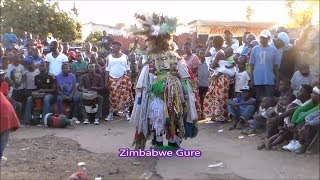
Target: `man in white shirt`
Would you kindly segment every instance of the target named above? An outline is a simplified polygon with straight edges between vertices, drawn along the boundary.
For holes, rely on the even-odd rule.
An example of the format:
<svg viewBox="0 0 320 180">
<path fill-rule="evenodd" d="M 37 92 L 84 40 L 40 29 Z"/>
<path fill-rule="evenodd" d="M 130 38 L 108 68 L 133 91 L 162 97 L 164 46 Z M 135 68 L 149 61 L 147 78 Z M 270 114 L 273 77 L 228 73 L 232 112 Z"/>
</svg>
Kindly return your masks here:
<svg viewBox="0 0 320 180">
<path fill-rule="evenodd" d="M 48 61 L 49 73 L 54 75 L 55 76 L 56 76 L 62 73 L 62 65 L 64 62 L 68 62 L 68 57 L 62 53 L 60 53 L 58 49 L 59 45 L 60 44 L 56 41 L 52 41 L 50 44 L 51 53 L 47 54 L 45 60 L 47 63 Z"/>
<path fill-rule="evenodd" d="M 123 110 L 124 107 L 124 113 L 126 120 L 130 120 L 129 111 L 129 107 L 133 101 L 131 86 L 130 68 L 127 55 L 123 54 L 121 51 L 122 44 L 115 40 L 112 44 L 112 51 L 114 52 L 107 57 L 107 65 L 106 70 L 105 83 L 109 90 L 110 109 L 108 117 L 104 120 L 111 121 L 113 118 L 113 112 Z"/>
</svg>

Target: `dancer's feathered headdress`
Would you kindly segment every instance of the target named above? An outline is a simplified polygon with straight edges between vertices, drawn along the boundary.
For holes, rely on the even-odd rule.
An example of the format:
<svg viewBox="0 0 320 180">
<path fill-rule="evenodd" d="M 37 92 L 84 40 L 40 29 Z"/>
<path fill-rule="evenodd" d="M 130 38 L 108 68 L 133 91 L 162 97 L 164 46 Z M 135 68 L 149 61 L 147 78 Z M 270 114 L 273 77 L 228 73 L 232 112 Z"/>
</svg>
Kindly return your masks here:
<svg viewBox="0 0 320 180">
<path fill-rule="evenodd" d="M 182 24 L 178 24 L 178 20 L 175 16 L 175 18 L 171 18 L 167 16 L 158 15 L 154 13 L 153 14 L 148 16 L 146 15 L 136 14 L 134 15 L 138 22 L 138 23 L 130 27 L 129 32 L 135 35 L 141 36 L 146 38 L 149 53 L 159 53 L 161 52 L 170 50 L 170 42 L 172 39 L 172 37 L 176 31 L 176 28 Z"/>
</svg>

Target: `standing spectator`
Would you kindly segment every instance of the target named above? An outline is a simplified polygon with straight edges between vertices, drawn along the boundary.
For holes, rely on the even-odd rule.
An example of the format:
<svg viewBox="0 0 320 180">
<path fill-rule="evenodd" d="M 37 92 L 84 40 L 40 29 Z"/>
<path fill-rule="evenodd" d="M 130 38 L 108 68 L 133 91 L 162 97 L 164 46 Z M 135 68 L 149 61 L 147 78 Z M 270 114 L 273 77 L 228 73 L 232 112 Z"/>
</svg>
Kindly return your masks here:
<svg viewBox="0 0 320 180">
<path fill-rule="evenodd" d="M 51 53 L 47 54 L 45 60 L 49 65 L 49 73 L 54 74 L 52 75 L 56 76 L 62 73 L 62 65 L 64 62 L 68 62 L 68 60 L 67 56 L 62 53 L 60 53 L 58 49 L 59 43 L 56 41 L 52 41 L 50 44 Z"/>
<path fill-rule="evenodd" d="M 10 27 L 9 27 L 4 35 L 3 40 L 4 38 L 4 45 L 6 49 L 6 51 L 10 51 L 14 48 L 15 44 L 19 41 L 18 40 L 17 36 L 13 33 L 13 29 Z"/>
<path fill-rule="evenodd" d="M 291 88 L 292 88 L 295 95 L 296 95 L 299 89 L 299 88 L 302 84 L 306 84 L 311 85 L 315 80 L 312 74 L 310 73 L 309 66 L 308 64 L 301 64 L 298 71 L 296 71 L 293 75 L 291 79 Z"/>
<path fill-rule="evenodd" d="M 28 40 L 28 35 L 27 31 L 24 31 L 24 36 L 23 34 L 22 41 L 23 45 L 26 45 Z"/>
<path fill-rule="evenodd" d="M 193 42 L 192 44 L 192 40 L 191 37 L 188 37 L 187 39 L 187 43 L 190 43 L 191 45 L 191 47 L 192 53 L 196 53 L 196 46 Z"/>
<path fill-rule="evenodd" d="M 223 45 L 223 49 L 225 49 L 229 47 L 231 47 L 232 48 L 234 53 L 236 53 L 237 50 L 239 46 L 239 41 L 236 39 L 234 39 L 232 33 L 231 34 L 230 30 L 225 30 L 224 33 L 224 37 L 225 41 Z"/>
<path fill-rule="evenodd" d="M 76 61 L 71 64 L 71 69 L 72 73 L 76 76 L 77 80 L 78 83 L 79 81 L 80 76 L 81 76 L 86 73 L 87 73 L 87 68 L 88 62 L 86 61 L 84 61 L 82 53 L 78 51 L 77 53 L 76 51 Z"/>
<path fill-rule="evenodd" d="M 70 46 L 69 45 L 67 42 L 63 42 L 62 45 L 62 49 L 63 47 L 62 53 L 67 56 L 69 56 L 69 52 L 68 54 Z"/>
<path fill-rule="evenodd" d="M 249 84 L 250 78 L 246 70 L 246 61 L 244 56 L 240 56 L 239 60 L 238 61 L 238 70 L 236 71 L 235 78 L 235 89 L 236 97 L 240 97 L 241 95 L 241 89 Z"/>
<path fill-rule="evenodd" d="M 103 80 L 100 75 L 96 73 L 96 68 L 95 70 L 96 65 L 91 63 L 89 63 L 87 68 L 89 72 L 81 76 L 80 81 L 78 88 L 79 91 L 84 93 L 90 91 L 97 91 L 97 92 L 103 89 Z M 94 124 L 96 125 L 100 125 L 99 120 L 101 117 L 102 113 L 103 97 L 100 95 L 97 96 L 98 100 L 98 109 L 95 115 L 95 120 Z M 81 109 L 84 121 L 83 124 L 89 124 L 88 115 L 86 111 L 85 106 L 83 99 L 83 96 L 81 96 L 80 99 L 81 105 Z"/>
<path fill-rule="evenodd" d="M 129 45 L 128 50 L 130 54 L 132 52 L 139 53 L 141 49 L 139 44 L 138 43 L 138 38 L 134 38 L 134 42 Z"/>
<path fill-rule="evenodd" d="M 113 38 L 109 35 L 107 35 L 107 33 L 104 29 L 103 34 L 103 36 L 101 38 L 102 45 L 105 49 L 107 53 L 110 53 L 111 49 L 111 45 L 113 41 Z"/>
<path fill-rule="evenodd" d="M 9 133 L 18 129 L 20 125 L 19 120 L 12 106 L 5 96 L 4 96 L 2 92 L 0 92 L 0 137 L 0 164 L 3 154 L 4 150 L 8 142 L 9 138 Z"/>
<path fill-rule="evenodd" d="M 78 111 L 78 105 L 80 101 L 80 97 L 75 95 L 76 89 L 76 77 L 74 74 L 70 73 L 70 66 L 67 62 L 62 65 L 62 74 L 60 74 L 56 77 L 57 81 L 57 90 L 58 94 L 57 98 L 58 106 L 58 112 L 63 115 L 64 109 L 63 101 L 68 101 L 72 103 L 73 107 L 72 115 L 72 119 L 78 124 L 80 124 L 80 123 L 77 117 Z"/>
<path fill-rule="evenodd" d="M 85 42 L 84 46 L 85 50 L 83 53 L 83 57 L 85 61 L 90 62 L 91 57 L 93 53 L 92 50 L 92 44 L 89 42 Z"/>
<path fill-rule="evenodd" d="M 14 55 L 8 58 L 11 59 L 12 63 L 11 65 L 10 63 L 6 72 L 6 79 L 13 88 L 12 97 L 14 100 L 19 102 L 24 103 L 24 97 L 25 79 L 26 71 L 24 66 L 22 64 L 21 66 L 21 61 L 19 55 Z"/>
<path fill-rule="evenodd" d="M 226 121 L 228 113 L 227 112 L 227 105 L 226 100 L 228 99 L 229 79 L 228 75 L 226 74 L 221 74 L 218 76 L 214 76 L 209 86 L 209 89 L 205 97 L 204 102 L 204 113 L 205 117 L 209 117 L 213 120 L 220 121 Z M 222 51 L 222 46 L 224 41 L 223 37 L 219 35 L 215 36 L 214 35 L 212 42 L 215 49 L 216 53 L 211 65 L 212 68 L 216 68 L 219 66 L 218 62 L 225 59 L 225 54 L 223 50 Z"/>
<path fill-rule="evenodd" d="M 57 87 L 56 89 L 56 79 L 53 75 L 48 73 L 47 68 L 47 64 L 43 62 L 42 64 L 41 62 L 39 69 L 40 73 L 39 74 L 35 76 L 35 84 L 39 93 L 45 93 L 45 95 L 43 99 L 42 120 L 42 122 L 46 114 L 50 112 L 51 105 L 54 101 Z M 27 100 L 24 116 L 23 120 L 28 123 L 30 121 L 32 110 L 33 104 L 33 100 L 32 96 L 29 96 Z"/>
<path fill-rule="evenodd" d="M 199 60 L 198 56 L 192 53 L 191 44 L 187 42 L 187 43 L 184 44 L 184 54 L 185 52 L 184 58 L 187 64 L 191 69 L 194 75 L 197 76 L 198 68 L 200 64 L 200 60 Z"/>
<path fill-rule="evenodd" d="M 245 47 L 249 45 L 250 43 L 249 41 L 249 44 L 246 38 L 249 33 L 250 35 L 250 32 L 246 32 L 248 31 L 244 32 L 243 36 L 242 37 L 242 45 L 240 46 L 239 47 L 235 53 L 236 55 L 240 55 L 244 48 Z"/>
<path fill-rule="evenodd" d="M 275 85 L 275 81 L 278 80 L 279 59 L 277 57 L 277 50 L 275 47 L 268 45 L 268 41 L 270 40 L 271 34 L 269 30 L 263 30 L 260 34 L 260 45 L 253 48 L 251 53 L 250 60 L 250 68 L 251 66 L 250 77 L 251 81 L 255 88 L 258 102 L 261 102 L 262 97 L 272 97 L 274 93 Z"/>
<path fill-rule="evenodd" d="M 39 69 L 36 69 L 33 61 L 31 60 L 29 60 L 25 62 L 26 64 L 26 74 L 25 89 L 25 93 L 26 97 L 32 96 L 31 95 L 31 93 L 37 89 L 37 88 L 35 84 L 35 77 L 40 73 Z"/>
<path fill-rule="evenodd" d="M 123 110 L 125 115 L 126 120 L 130 120 L 128 109 L 133 101 L 131 89 L 132 88 L 130 76 L 130 68 L 128 62 L 128 57 L 124 54 L 121 51 L 122 44 L 115 40 L 112 44 L 113 53 L 107 57 L 108 65 L 106 69 L 107 73 L 106 74 L 106 85 L 108 85 L 110 96 L 109 94 L 111 104 L 108 117 L 106 118 L 107 122 L 113 119 L 113 112 Z"/>
<path fill-rule="evenodd" d="M 200 99 L 201 112 L 202 116 L 203 116 L 203 104 L 204 98 L 208 90 L 209 84 L 209 68 L 206 62 L 205 61 L 205 51 L 204 49 L 200 49 L 198 52 L 198 55 L 201 61 L 201 63 L 198 68 L 198 87 Z M 203 118 L 205 118 L 204 117 L 200 117 Z"/>
</svg>

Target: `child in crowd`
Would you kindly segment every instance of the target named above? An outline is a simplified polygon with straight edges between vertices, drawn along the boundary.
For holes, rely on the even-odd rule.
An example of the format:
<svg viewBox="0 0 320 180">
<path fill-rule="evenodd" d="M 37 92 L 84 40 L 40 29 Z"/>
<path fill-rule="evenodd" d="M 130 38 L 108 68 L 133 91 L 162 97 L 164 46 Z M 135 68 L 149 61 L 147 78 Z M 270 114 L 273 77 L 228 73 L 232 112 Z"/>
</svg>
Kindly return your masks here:
<svg viewBox="0 0 320 180">
<path fill-rule="evenodd" d="M 9 83 L 9 85 L 13 87 L 12 98 L 16 101 L 23 103 L 24 103 L 24 87 L 26 76 L 25 78 L 26 72 L 25 68 L 21 63 L 19 55 L 14 55 L 9 57 L 13 63 L 8 65 L 8 68 L 6 72 L 6 79 Z"/>
<path fill-rule="evenodd" d="M 25 90 L 25 96 L 28 97 L 32 95 L 30 94 L 38 88 L 35 85 L 35 76 L 39 74 L 40 73 L 39 69 L 35 69 L 35 66 L 33 61 L 32 60 L 30 61 L 26 61 L 26 73 Z"/>
<path fill-rule="evenodd" d="M 234 60 L 233 49 L 230 47 L 225 50 L 225 54 L 226 60 L 229 65 L 226 65 L 225 68 L 229 70 L 230 70 L 229 81 L 229 89 L 228 91 L 229 95 L 229 99 L 233 98 L 234 97 L 236 96 L 234 95 L 235 89 L 235 81 L 234 72 L 236 64 Z"/>
<path fill-rule="evenodd" d="M 274 99 L 270 97 L 264 97 L 262 100 L 261 105 L 260 103 L 259 111 L 254 114 L 253 117 L 253 121 L 249 121 L 250 124 L 249 127 L 243 130 L 242 133 L 247 134 L 251 134 L 255 133 L 257 129 L 265 129 L 266 125 L 267 119 L 264 115 L 267 109 L 276 105 L 274 104 L 276 103 Z"/>
<path fill-rule="evenodd" d="M 204 98 L 208 90 L 209 84 L 209 69 L 207 64 L 205 60 L 206 60 L 205 55 L 205 49 L 200 49 L 198 52 L 198 56 L 201 62 L 201 63 L 198 68 L 198 89 L 200 98 L 201 114 L 202 117 L 200 118 L 204 118 L 203 115 L 203 104 Z"/>
<path fill-rule="evenodd" d="M 301 64 L 299 68 L 293 75 L 291 79 L 291 88 L 292 88 L 295 95 L 296 95 L 298 91 L 300 86 L 303 84 L 308 84 L 310 85 L 315 81 L 313 76 L 311 74 L 309 69 L 309 65 L 307 64 Z"/>
<path fill-rule="evenodd" d="M 255 109 L 256 100 L 252 98 L 251 97 L 251 91 L 249 86 L 244 86 L 241 90 L 242 93 L 240 97 L 232 99 L 233 100 L 229 99 L 227 101 L 228 105 L 227 107 L 229 116 L 234 122 L 234 124 L 229 129 L 229 130 L 238 129 L 242 129 L 243 124 L 247 121 L 253 116 Z"/>
<path fill-rule="evenodd" d="M 236 97 L 240 97 L 241 93 L 241 88 L 245 86 L 248 86 L 250 79 L 250 78 L 247 72 L 246 71 L 246 61 L 245 56 L 240 56 L 238 60 L 238 65 L 237 63 L 238 70 L 236 71 L 235 78 L 235 89 Z"/>
</svg>

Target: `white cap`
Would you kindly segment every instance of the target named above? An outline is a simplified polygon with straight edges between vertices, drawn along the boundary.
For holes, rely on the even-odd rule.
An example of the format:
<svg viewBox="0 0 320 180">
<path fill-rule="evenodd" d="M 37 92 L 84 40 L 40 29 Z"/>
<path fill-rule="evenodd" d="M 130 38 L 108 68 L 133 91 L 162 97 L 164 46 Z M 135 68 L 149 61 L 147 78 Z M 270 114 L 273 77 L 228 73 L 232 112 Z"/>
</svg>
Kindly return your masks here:
<svg viewBox="0 0 320 180">
<path fill-rule="evenodd" d="M 262 37 L 266 38 L 271 37 L 271 32 L 268 30 L 262 30 L 260 34 L 260 37 Z"/>
<path fill-rule="evenodd" d="M 250 91 L 250 87 L 249 86 L 246 86 L 242 87 L 243 88 L 239 91 Z"/>
</svg>

